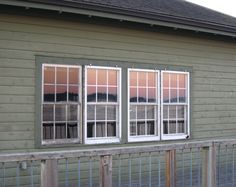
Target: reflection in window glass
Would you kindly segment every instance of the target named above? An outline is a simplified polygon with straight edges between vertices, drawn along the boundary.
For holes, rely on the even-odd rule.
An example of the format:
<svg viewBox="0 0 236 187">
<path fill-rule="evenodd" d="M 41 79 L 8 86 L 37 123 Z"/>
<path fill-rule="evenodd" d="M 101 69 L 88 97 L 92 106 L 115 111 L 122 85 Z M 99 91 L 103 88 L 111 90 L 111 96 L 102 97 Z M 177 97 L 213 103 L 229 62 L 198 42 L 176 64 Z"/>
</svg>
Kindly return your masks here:
<svg viewBox="0 0 236 187">
<path fill-rule="evenodd" d="M 97 86 L 97 101 L 100 102 L 106 102 L 107 100 L 107 87 L 103 87 L 99 86 L 98 88 Z"/>
<path fill-rule="evenodd" d="M 45 104 L 43 106 L 43 121 L 53 121 L 54 119 L 54 105 L 49 104 L 51 105 Z"/>
<path fill-rule="evenodd" d="M 69 101 L 71 101 L 78 102 L 79 98 L 79 94 L 78 96 L 79 91 L 79 87 L 77 86 L 69 86 Z"/>
<path fill-rule="evenodd" d="M 44 102 L 54 102 L 55 100 L 55 86 L 53 85 L 44 85 Z"/>
<path fill-rule="evenodd" d="M 117 71 L 113 70 L 109 70 L 108 73 L 108 85 L 112 86 L 116 86 L 117 84 Z"/>
<path fill-rule="evenodd" d="M 148 121 L 147 124 L 147 134 L 150 135 L 154 135 L 155 128 L 154 125 L 155 121 Z"/>
<path fill-rule="evenodd" d="M 67 138 L 77 138 L 78 136 L 78 127 L 77 123 L 68 123 L 67 126 Z"/>
<path fill-rule="evenodd" d="M 107 85 L 107 70 L 101 69 L 97 69 L 97 85 Z"/>
<path fill-rule="evenodd" d="M 137 124 L 137 135 L 146 135 L 145 130 L 145 121 L 138 121 Z"/>
<path fill-rule="evenodd" d="M 43 139 L 49 143 L 50 143 L 50 140 L 65 139 L 78 139 L 79 133 L 78 134 L 79 119 L 79 114 L 78 110 L 80 106 L 79 102 L 80 82 L 80 66 L 50 65 L 44 64 L 42 69 L 44 74 L 43 88 L 42 115 Z"/>
<path fill-rule="evenodd" d="M 56 89 L 56 100 L 57 102 L 62 101 L 67 101 L 67 86 L 57 86 Z"/>
<path fill-rule="evenodd" d="M 116 122 L 108 122 L 107 125 L 107 135 L 108 137 L 112 137 L 116 136 Z"/>
<path fill-rule="evenodd" d="M 97 98 L 96 93 L 96 87 L 94 86 L 87 86 L 87 102 L 96 102 L 96 96 Z"/>
<path fill-rule="evenodd" d="M 163 105 L 162 110 L 163 110 L 162 114 L 163 114 L 162 118 L 163 132 L 165 134 L 173 134 L 171 135 L 180 134 L 185 134 L 187 133 L 188 123 L 188 106 L 189 104 L 187 92 L 188 88 L 188 84 L 189 74 L 184 72 L 163 72 L 162 75 L 162 80 L 163 84 L 162 91 L 163 95 L 162 99 Z M 170 82 L 170 84 L 167 83 Z"/>
<path fill-rule="evenodd" d="M 67 68 L 63 67 L 56 67 L 56 84 L 67 84 Z"/>
<path fill-rule="evenodd" d="M 56 123 L 55 126 L 56 134 L 55 132 L 56 136 L 55 138 L 58 139 L 65 139 L 66 137 L 66 123 Z"/>
<path fill-rule="evenodd" d="M 76 105 L 68 105 L 67 108 L 67 120 L 70 121 L 77 121 L 78 119 L 77 120 L 78 114 L 78 106 Z"/>
<path fill-rule="evenodd" d="M 55 138 L 53 136 L 54 134 L 53 123 L 43 123 L 43 140 L 49 140 Z"/>
<path fill-rule="evenodd" d="M 106 136 L 106 132 L 105 134 L 106 130 L 105 132 L 106 128 L 106 124 L 103 122 L 97 122 L 96 125 L 96 137 L 105 137 Z"/>
<path fill-rule="evenodd" d="M 117 129 L 119 125 L 119 107 L 118 92 L 119 90 L 120 68 L 114 68 L 98 67 L 86 66 L 86 78 L 87 82 L 85 82 L 87 95 L 87 100 L 85 101 L 86 107 L 86 111 L 87 135 L 87 139 L 92 138 L 101 138 L 118 137 Z M 96 75 L 95 77 L 91 74 Z"/>
<path fill-rule="evenodd" d="M 116 108 L 117 110 L 116 106 L 107 106 L 107 120 L 114 120 L 115 122 L 116 118 L 116 112 L 117 114 Z"/>
<path fill-rule="evenodd" d="M 79 72 L 78 68 L 69 68 L 69 84 L 71 84 L 78 85 L 79 83 Z"/>
<path fill-rule="evenodd" d="M 147 70 L 129 69 L 129 97 L 130 95 L 129 102 L 129 126 L 130 124 L 129 132 L 130 130 L 129 136 L 133 137 L 142 136 L 158 135 L 157 128 L 158 130 L 158 122 L 156 113 L 158 106 L 157 102 L 158 102 L 157 96 L 158 90 L 158 71 Z"/>
<path fill-rule="evenodd" d="M 55 84 L 55 67 L 45 67 L 44 70 L 44 83 L 47 84 Z"/>
</svg>

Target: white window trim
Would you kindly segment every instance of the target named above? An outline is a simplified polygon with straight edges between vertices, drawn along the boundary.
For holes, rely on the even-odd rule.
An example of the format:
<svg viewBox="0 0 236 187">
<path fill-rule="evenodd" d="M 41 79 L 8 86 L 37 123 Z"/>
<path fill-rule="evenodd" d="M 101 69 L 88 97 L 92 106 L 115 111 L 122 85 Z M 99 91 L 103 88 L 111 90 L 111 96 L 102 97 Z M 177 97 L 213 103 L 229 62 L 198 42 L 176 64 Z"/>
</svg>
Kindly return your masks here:
<svg viewBox="0 0 236 187">
<path fill-rule="evenodd" d="M 128 108 L 127 115 L 127 126 L 128 138 L 128 142 L 134 142 L 151 141 L 155 141 L 160 140 L 160 133 L 161 135 L 160 128 L 160 119 L 159 115 L 160 111 L 160 98 L 159 100 L 160 94 L 160 71 L 158 70 L 144 69 L 128 68 L 127 73 L 127 88 L 127 101 L 128 99 L 127 106 L 127 110 Z M 129 82 L 130 76 L 130 72 L 133 71 L 138 71 L 149 72 L 153 72 L 157 73 L 157 88 L 156 86 L 157 90 L 156 94 L 157 102 L 152 104 L 157 105 L 157 111 L 155 115 L 156 115 L 157 119 L 155 129 L 155 133 L 158 132 L 158 135 L 144 135 L 134 136 L 130 136 L 130 89 L 129 91 L 130 84 L 130 80 Z"/>
<path fill-rule="evenodd" d="M 161 139 L 164 140 L 176 140 L 185 139 L 190 137 L 190 79 L 189 72 L 177 71 L 168 71 L 164 70 L 162 71 L 161 72 Z M 163 73 L 170 73 L 183 74 L 187 75 L 187 102 L 183 105 L 187 105 L 187 113 L 186 118 L 187 116 L 186 123 L 187 123 L 185 128 L 187 128 L 187 133 L 171 134 L 164 134 L 163 129 L 163 104 Z M 172 105 L 177 105 L 180 103 L 176 103 Z"/>
<path fill-rule="evenodd" d="M 119 143 L 121 140 L 121 91 L 122 73 L 121 68 L 116 67 L 98 66 L 93 66 L 87 65 L 86 67 L 85 65 L 84 82 L 84 108 L 83 106 L 84 114 L 84 129 L 83 133 L 84 141 L 85 144 L 102 144 L 115 143 Z M 118 118 L 118 122 L 117 133 L 116 137 L 103 137 L 87 138 L 87 87 L 86 89 L 87 83 L 87 69 L 89 69 L 90 68 L 100 69 L 109 70 L 117 70 L 119 75 L 118 79 L 117 80 L 118 82 L 117 87 L 118 111 L 119 115 Z"/>
<path fill-rule="evenodd" d="M 62 144 L 75 143 L 80 143 L 82 139 L 81 137 L 82 123 L 82 116 L 80 111 L 82 111 L 82 70 L 82 66 L 80 65 L 74 65 L 56 64 L 49 64 L 46 63 L 42 64 L 42 69 L 41 74 L 42 78 L 41 85 L 41 105 L 40 109 L 41 111 L 40 122 L 41 128 L 40 126 L 41 131 L 40 134 L 41 140 L 41 144 L 44 145 Z M 44 95 L 44 69 L 45 65 L 47 67 L 55 67 L 74 68 L 78 68 L 79 70 L 79 94 L 78 111 L 77 115 L 79 119 L 78 118 L 77 129 L 77 138 L 61 139 L 51 139 L 43 140 L 43 113 Z M 54 130 L 53 136 L 55 136 L 55 126 L 53 126 Z M 67 85 L 68 83 L 68 73 L 67 75 Z M 55 82 L 56 80 L 56 72 L 55 74 Z M 55 118 L 55 109 L 54 111 L 54 118 Z M 55 123 L 55 119 L 54 119 L 54 123 Z M 55 102 L 56 101 L 52 102 L 55 103 Z"/>
</svg>

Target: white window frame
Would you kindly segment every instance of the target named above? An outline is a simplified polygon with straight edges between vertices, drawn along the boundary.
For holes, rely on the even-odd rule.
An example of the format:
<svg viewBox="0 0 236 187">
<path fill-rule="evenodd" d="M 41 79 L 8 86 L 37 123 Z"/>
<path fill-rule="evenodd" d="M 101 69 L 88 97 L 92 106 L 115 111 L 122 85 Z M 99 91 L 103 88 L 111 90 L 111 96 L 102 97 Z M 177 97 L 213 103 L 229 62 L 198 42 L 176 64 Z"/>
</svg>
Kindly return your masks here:
<svg viewBox="0 0 236 187">
<path fill-rule="evenodd" d="M 42 64 L 42 70 L 41 74 L 42 78 L 41 85 L 41 114 L 40 119 L 41 128 L 40 126 L 41 132 L 41 141 L 42 145 L 48 145 L 61 144 L 76 143 L 80 143 L 82 139 L 81 137 L 82 123 L 82 116 L 81 114 L 82 108 L 82 66 L 80 65 L 75 65 L 55 64 L 49 64 L 46 63 Z M 60 67 L 67 68 L 77 68 L 79 69 L 79 102 L 74 102 L 75 103 L 77 103 L 78 108 L 77 113 L 77 117 L 79 118 L 77 121 L 77 138 L 59 139 L 55 139 L 56 128 L 55 127 L 55 107 L 54 110 L 54 115 L 53 124 L 54 122 L 53 131 L 53 135 L 54 139 L 43 140 L 43 105 L 48 103 L 44 103 L 44 69 L 45 65 L 47 67 L 53 67 L 56 69 L 56 67 Z M 68 92 L 68 86 L 69 76 L 67 72 L 67 84 L 66 82 L 67 88 L 67 94 Z M 56 95 L 55 98 L 54 102 L 50 102 L 47 104 L 56 104 Z M 68 101 L 67 101 L 62 104 L 69 104 L 70 102 Z M 55 93 L 53 94 L 56 94 L 56 83 L 55 86 Z M 56 71 L 55 72 L 55 82 L 56 80 Z M 66 137 L 67 135 L 67 127 L 66 129 Z M 66 108 L 66 113 L 67 111 L 67 106 Z M 73 104 L 73 102 L 72 101 L 71 103 Z"/>
<path fill-rule="evenodd" d="M 161 71 L 161 139 L 164 140 L 176 140 L 189 138 L 190 134 L 190 97 L 190 77 L 189 72 L 179 71 L 170 71 L 165 70 Z M 183 74 L 187 75 L 187 83 L 186 94 L 187 94 L 186 98 L 186 102 L 184 103 L 173 103 L 174 106 L 179 105 L 187 105 L 187 114 L 185 115 L 186 121 L 185 127 L 186 133 L 170 134 L 164 134 L 163 117 L 163 106 L 165 105 L 163 101 L 163 73 L 168 73 Z M 168 103 L 167 105 L 172 105 Z"/>
<path fill-rule="evenodd" d="M 121 140 L 121 89 L 122 73 L 121 68 L 117 67 L 101 66 L 92 66 L 88 65 L 86 66 L 85 67 L 85 71 L 84 78 L 85 76 L 84 87 L 84 129 L 84 143 L 87 144 L 100 144 L 115 143 L 119 143 Z M 117 95 L 118 111 L 117 122 L 116 133 L 117 131 L 116 137 L 103 137 L 87 138 L 87 69 L 91 69 L 90 68 L 96 69 L 113 70 L 117 70 L 118 74 L 117 81 L 118 81 L 117 86 Z M 107 104 L 105 101 L 103 104 Z M 97 102 L 93 103 L 96 104 Z"/>
<path fill-rule="evenodd" d="M 128 99 L 127 106 L 127 110 L 128 108 L 127 115 L 127 126 L 128 138 L 128 142 L 132 142 L 151 141 L 155 141 L 160 140 L 161 135 L 160 128 L 160 88 L 160 71 L 158 70 L 144 69 L 128 68 L 127 73 L 127 86 L 128 84 L 127 93 L 127 101 Z M 131 136 L 130 133 L 130 105 L 131 107 L 130 102 L 130 72 L 133 72 L 131 71 L 148 72 L 152 72 L 156 73 L 156 79 L 157 77 L 156 84 L 157 82 L 156 89 L 156 97 L 157 101 L 155 103 L 151 103 L 150 106 L 156 106 L 157 110 L 156 114 L 154 114 L 156 117 L 157 118 L 156 123 L 154 127 L 155 135 L 141 135 Z M 148 106 L 148 105 L 149 104 L 145 105 Z M 156 134 L 157 132 L 158 134 L 158 135 Z"/>
</svg>

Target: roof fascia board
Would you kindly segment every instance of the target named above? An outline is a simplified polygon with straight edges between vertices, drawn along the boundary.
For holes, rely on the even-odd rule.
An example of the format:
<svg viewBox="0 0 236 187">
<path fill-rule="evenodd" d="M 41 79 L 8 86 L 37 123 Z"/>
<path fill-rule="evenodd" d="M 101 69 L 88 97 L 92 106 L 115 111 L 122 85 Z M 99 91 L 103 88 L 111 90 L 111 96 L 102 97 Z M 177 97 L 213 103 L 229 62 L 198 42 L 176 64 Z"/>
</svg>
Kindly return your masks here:
<svg viewBox="0 0 236 187">
<path fill-rule="evenodd" d="M 205 28 L 183 24 L 175 23 L 164 21 L 155 20 L 146 18 L 137 17 L 126 15 L 117 14 L 113 13 L 103 12 L 93 10 L 89 10 L 77 8 L 61 6 L 57 5 L 52 5 L 39 3 L 29 2 L 25 2 L 14 0 L 8 1 L 10 0 L 1 0 L 0 4 L 5 5 L 16 6 L 28 8 L 31 8 L 56 11 L 60 13 L 66 12 L 64 13 L 71 13 L 84 15 L 113 19 L 123 21 L 128 21 L 132 22 L 141 23 L 152 25 L 162 26 L 175 28 L 176 29 L 182 29 L 194 31 L 198 32 L 211 33 L 217 35 L 221 35 L 233 37 L 236 37 L 236 33 L 227 32 L 219 30 L 209 28 Z"/>
</svg>

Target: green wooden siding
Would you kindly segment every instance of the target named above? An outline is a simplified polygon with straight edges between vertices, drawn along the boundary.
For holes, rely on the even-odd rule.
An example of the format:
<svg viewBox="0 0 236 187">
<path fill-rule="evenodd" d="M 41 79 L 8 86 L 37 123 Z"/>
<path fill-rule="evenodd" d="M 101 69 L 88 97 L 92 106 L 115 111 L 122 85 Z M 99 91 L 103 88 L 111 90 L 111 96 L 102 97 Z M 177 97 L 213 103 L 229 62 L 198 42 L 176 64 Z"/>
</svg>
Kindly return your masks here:
<svg viewBox="0 0 236 187">
<path fill-rule="evenodd" d="M 188 67 L 192 69 L 191 76 L 191 138 L 196 139 L 235 137 L 236 129 L 236 44 L 217 40 L 199 38 L 197 33 L 194 37 L 143 31 L 124 28 L 74 22 L 41 18 L 27 17 L 14 15 L 0 14 L 0 124 L 0 151 L 13 151 L 34 150 L 35 148 L 35 109 L 35 95 L 37 90 L 35 84 L 36 74 L 35 55 L 75 58 L 82 58 L 130 62 L 132 64 L 139 63 L 156 64 L 167 68 L 175 66 L 180 67 Z"/>
</svg>

